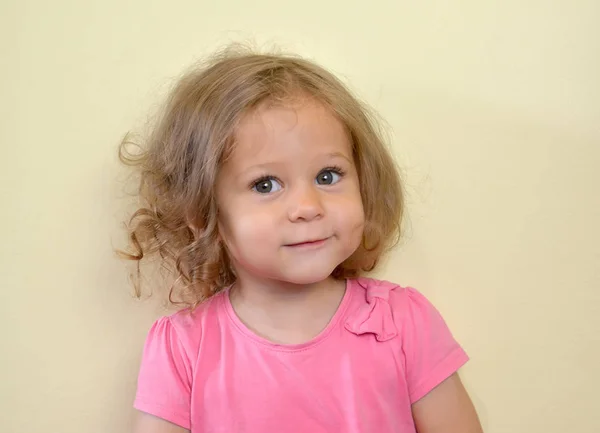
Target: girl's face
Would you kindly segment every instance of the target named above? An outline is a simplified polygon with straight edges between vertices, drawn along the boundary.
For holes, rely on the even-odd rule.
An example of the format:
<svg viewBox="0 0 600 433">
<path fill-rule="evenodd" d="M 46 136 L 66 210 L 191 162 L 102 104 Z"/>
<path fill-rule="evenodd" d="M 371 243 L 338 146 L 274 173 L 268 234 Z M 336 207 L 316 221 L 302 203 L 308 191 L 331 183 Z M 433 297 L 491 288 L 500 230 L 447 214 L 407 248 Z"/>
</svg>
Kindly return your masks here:
<svg viewBox="0 0 600 433">
<path fill-rule="evenodd" d="M 322 105 L 314 101 L 308 100 L 294 106 L 282 107 L 264 105 L 245 117 L 237 129 L 235 149 L 220 171 L 217 183 L 217 195 L 220 235 L 228 250 L 238 276 L 250 275 L 254 278 L 274 280 L 297 284 L 312 284 L 328 278 L 333 270 L 359 247 L 363 234 L 364 214 L 357 173 L 348 136 L 341 122 Z"/>
</svg>

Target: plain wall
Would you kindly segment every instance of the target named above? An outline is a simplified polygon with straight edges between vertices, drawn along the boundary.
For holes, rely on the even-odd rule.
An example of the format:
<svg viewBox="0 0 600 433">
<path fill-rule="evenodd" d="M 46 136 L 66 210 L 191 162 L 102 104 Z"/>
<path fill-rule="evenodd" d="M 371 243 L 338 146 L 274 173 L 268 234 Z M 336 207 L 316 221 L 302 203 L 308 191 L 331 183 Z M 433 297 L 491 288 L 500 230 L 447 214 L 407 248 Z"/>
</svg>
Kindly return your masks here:
<svg viewBox="0 0 600 433">
<path fill-rule="evenodd" d="M 251 40 L 304 54 L 336 72 L 389 122 L 394 149 L 405 171 L 409 216 L 404 242 L 377 275 L 420 289 L 439 308 L 472 360 L 461 372 L 488 433 L 600 433 L 600 294 L 600 1 L 340 1 L 128 1 L 4 0 L 0 5 L 0 321 L 0 430 L 4 433 L 129 432 L 137 370 L 144 338 L 153 319 L 162 312 L 159 302 L 133 300 L 125 266 L 115 258 L 112 247 L 124 244 L 121 224 L 127 213 L 123 191 L 124 173 L 116 158 L 117 143 L 130 128 L 141 125 L 174 78 L 201 55 L 229 41 Z"/>
</svg>

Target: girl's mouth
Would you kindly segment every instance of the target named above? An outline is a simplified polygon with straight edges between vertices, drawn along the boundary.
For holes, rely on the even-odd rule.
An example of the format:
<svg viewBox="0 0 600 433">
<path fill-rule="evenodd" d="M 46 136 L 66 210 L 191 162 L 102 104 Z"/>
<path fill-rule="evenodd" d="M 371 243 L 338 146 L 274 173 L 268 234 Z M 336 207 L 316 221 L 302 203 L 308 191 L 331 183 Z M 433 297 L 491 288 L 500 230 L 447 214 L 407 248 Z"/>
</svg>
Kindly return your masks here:
<svg viewBox="0 0 600 433">
<path fill-rule="evenodd" d="M 297 248 L 305 248 L 318 247 L 323 245 L 330 238 L 325 238 L 321 239 L 305 241 L 297 243 L 289 244 L 285 245 L 286 247 Z"/>
</svg>

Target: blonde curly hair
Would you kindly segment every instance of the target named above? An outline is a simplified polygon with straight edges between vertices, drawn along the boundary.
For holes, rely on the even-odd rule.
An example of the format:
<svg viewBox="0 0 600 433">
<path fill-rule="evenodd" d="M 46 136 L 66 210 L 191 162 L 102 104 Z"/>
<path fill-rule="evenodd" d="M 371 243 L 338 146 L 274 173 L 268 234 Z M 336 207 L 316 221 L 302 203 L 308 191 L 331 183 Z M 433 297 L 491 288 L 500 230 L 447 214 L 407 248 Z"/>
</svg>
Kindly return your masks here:
<svg viewBox="0 0 600 433">
<path fill-rule="evenodd" d="M 354 278 L 375 268 L 382 254 L 399 241 L 403 207 L 403 191 L 398 170 L 385 144 L 374 117 L 333 74 L 312 62 L 296 56 L 276 54 L 261 54 L 237 47 L 219 52 L 181 78 L 169 95 L 158 119 L 144 143 L 139 143 L 142 153 L 132 154 L 127 151 L 130 140 L 126 137 L 119 149 L 120 160 L 140 171 L 139 197 L 142 205 L 131 217 L 128 225 L 129 251 L 120 251 L 121 257 L 136 261 L 135 292 L 140 297 L 140 263 L 144 258 L 156 256 L 176 279 L 170 288 L 169 300 L 193 307 L 234 282 L 235 276 L 227 252 L 218 235 L 218 210 L 215 197 L 215 183 L 220 165 L 233 149 L 235 129 L 242 118 L 265 101 L 285 104 L 299 94 L 308 95 L 330 109 L 345 126 L 351 138 L 365 215 L 365 226 L 361 245 L 350 258 L 337 266 L 332 276 L 339 279 Z"/>
</svg>

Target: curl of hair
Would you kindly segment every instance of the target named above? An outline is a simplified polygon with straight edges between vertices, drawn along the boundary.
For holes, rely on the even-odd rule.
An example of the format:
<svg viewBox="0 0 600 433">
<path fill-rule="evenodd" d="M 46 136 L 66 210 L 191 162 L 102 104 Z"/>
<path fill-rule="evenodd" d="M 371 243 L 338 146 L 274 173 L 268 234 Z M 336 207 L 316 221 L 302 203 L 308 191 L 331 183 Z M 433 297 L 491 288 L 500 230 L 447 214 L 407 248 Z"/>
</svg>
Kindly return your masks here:
<svg viewBox="0 0 600 433">
<path fill-rule="evenodd" d="M 133 281 L 137 296 L 141 294 L 139 274 L 141 261 L 146 257 L 159 256 L 162 263 L 176 277 L 168 298 L 193 307 L 235 281 L 235 275 L 218 233 L 218 211 L 215 198 L 215 185 L 219 167 L 232 151 L 235 131 L 241 119 L 263 102 L 284 104 L 299 95 L 308 95 L 330 109 L 345 126 L 352 142 L 365 215 L 365 228 L 361 244 L 351 257 L 337 267 L 332 274 L 337 279 L 353 278 L 374 269 L 383 253 L 399 241 L 403 208 L 403 192 L 398 170 L 378 128 L 374 115 L 331 73 L 312 62 L 295 56 L 275 54 L 260 54 L 241 47 L 232 47 L 218 53 L 182 77 L 170 93 L 157 120 L 139 154 L 131 154 L 126 150 L 131 141 L 127 138 L 120 144 L 119 153 L 122 162 L 136 168 L 140 173 L 139 195 L 142 205 L 131 217 L 128 226 L 129 252 L 119 251 L 122 258 L 136 261 L 138 278 Z"/>
</svg>

